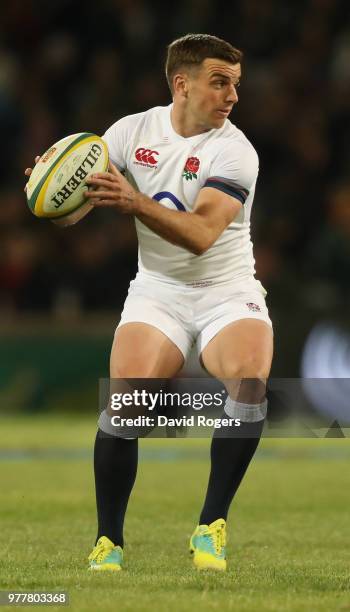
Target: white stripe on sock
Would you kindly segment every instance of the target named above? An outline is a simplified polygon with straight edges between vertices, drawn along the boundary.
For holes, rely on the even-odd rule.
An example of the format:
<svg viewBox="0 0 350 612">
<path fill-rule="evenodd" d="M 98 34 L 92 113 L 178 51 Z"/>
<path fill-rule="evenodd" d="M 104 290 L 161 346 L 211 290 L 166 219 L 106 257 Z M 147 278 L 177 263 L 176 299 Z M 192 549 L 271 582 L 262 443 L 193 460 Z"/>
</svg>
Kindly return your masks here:
<svg viewBox="0 0 350 612">
<path fill-rule="evenodd" d="M 111 420 L 111 416 L 107 413 L 106 409 L 101 412 L 98 421 L 98 426 L 100 430 L 107 434 L 117 437 L 123 437 L 124 439 L 131 440 L 135 439 L 135 437 L 126 437 L 120 434 L 125 433 L 125 428 L 118 427 L 112 425 Z"/>
<path fill-rule="evenodd" d="M 267 400 L 260 404 L 248 404 L 239 402 L 232 400 L 228 395 L 225 405 L 224 410 L 227 415 L 232 418 L 239 419 L 243 422 L 257 422 L 265 419 L 267 411 Z"/>
</svg>

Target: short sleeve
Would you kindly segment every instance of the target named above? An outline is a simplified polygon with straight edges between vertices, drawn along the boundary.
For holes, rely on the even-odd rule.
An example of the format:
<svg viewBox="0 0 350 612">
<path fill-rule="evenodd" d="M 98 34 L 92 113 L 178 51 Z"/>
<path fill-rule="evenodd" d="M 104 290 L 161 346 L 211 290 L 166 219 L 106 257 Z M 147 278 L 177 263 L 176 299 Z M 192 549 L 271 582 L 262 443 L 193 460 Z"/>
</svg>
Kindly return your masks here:
<svg viewBox="0 0 350 612">
<path fill-rule="evenodd" d="M 255 186 L 259 168 L 259 162 L 257 153 L 249 141 L 244 142 L 234 142 L 228 147 L 226 147 L 214 158 L 210 168 L 209 175 L 203 187 L 213 187 L 237 199 L 244 204 L 250 192 Z"/>
<path fill-rule="evenodd" d="M 102 137 L 106 143 L 108 148 L 110 160 L 116 165 L 118 169 L 122 171 L 126 168 L 125 151 L 125 142 L 127 141 L 126 134 L 128 126 L 127 118 L 123 118 L 112 125 L 105 133 Z"/>
</svg>

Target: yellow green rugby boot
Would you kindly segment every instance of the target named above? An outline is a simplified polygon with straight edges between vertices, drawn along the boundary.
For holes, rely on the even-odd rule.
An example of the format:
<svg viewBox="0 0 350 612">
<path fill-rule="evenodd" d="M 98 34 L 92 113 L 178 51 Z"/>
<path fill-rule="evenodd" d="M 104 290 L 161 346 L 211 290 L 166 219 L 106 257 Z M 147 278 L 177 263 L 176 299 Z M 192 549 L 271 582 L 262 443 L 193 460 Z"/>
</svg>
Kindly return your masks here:
<svg viewBox="0 0 350 612">
<path fill-rule="evenodd" d="M 100 537 L 88 558 L 89 562 L 89 569 L 96 571 L 119 571 L 122 569 L 123 555 L 123 549 L 119 546 L 115 546 L 113 542 L 106 537 Z"/>
<path fill-rule="evenodd" d="M 209 525 L 198 525 L 193 534 L 190 540 L 190 551 L 193 555 L 193 562 L 196 568 L 200 570 L 212 569 L 222 571 L 226 571 L 226 523 L 224 519 L 218 519 Z"/>
</svg>

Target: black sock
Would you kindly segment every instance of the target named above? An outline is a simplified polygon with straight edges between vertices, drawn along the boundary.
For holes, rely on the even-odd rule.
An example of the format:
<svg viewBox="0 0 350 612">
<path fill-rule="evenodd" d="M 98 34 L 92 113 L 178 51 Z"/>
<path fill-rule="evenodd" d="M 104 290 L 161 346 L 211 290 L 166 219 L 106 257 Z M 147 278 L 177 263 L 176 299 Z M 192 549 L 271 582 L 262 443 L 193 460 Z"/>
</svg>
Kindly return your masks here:
<svg viewBox="0 0 350 612">
<path fill-rule="evenodd" d="M 239 437 L 223 437 L 231 432 L 222 428 L 215 431 L 211 445 L 211 469 L 205 502 L 198 523 L 207 525 L 220 518 L 226 519 L 230 505 L 259 443 L 263 427 L 264 420 L 252 423 L 241 423 L 239 430 Z"/>
<path fill-rule="evenodd" d="M 94 452 L 94 462 L 96 497 L 98 521 L 98 532 L 97 539 L 103 536 L 108 537 L 114 544 L 123 547 L 123 527 L 125 514 L 130 494 L 136 478 L 138 458 L 138 439 L 129 440 L 108 435 L 98 430 L 96 437 Z"/>
</svg>

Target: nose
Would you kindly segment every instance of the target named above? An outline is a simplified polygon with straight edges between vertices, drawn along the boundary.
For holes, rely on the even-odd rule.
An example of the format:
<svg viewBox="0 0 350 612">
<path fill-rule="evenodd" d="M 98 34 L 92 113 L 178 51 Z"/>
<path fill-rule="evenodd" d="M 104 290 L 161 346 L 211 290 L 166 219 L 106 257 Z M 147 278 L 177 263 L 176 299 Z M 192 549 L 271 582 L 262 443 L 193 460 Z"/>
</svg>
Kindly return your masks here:
<svg viewBox="0 0 350 612">
<path fill-rule="evenodd" d="M 227 100 L 228 101 L 233 104 L 236 104 L 238 101 L 238 97 L 237 90 L 234 84 L 231 84 L 230 89 Z"/>
</svg>

